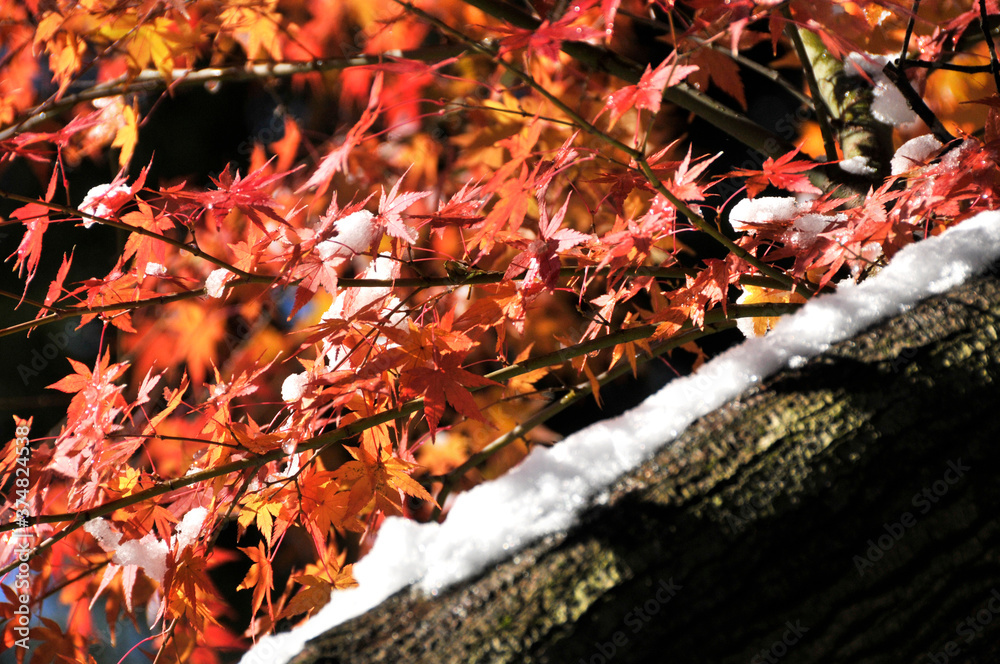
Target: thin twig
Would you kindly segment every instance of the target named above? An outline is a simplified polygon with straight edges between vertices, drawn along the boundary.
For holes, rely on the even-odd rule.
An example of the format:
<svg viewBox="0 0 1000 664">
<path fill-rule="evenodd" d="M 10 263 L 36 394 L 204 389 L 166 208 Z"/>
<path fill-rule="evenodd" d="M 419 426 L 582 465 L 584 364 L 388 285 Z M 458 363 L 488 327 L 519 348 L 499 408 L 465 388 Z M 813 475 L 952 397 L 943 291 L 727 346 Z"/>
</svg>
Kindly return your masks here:
<svg viewBox="0 0 1000 664">
<path fill-rule="evenodd" d="M 746 68 L 778 85 L 804 105 L 811 105 L 812 100 L 776 70 L 761 64 L 739 53 L 733 53 L 732 49 L 718 44 L 710 40 L 701 38 L 691 34 L 686 34 L 682 39 L 689 40 L 700 47 L 709 48 L 726 56 Z M 627 17 L 634 22 L 659 31 L 666 35 L 671 34 L 671 27 L 659 20 L 640 15 L 624 8 L 619 8 L 618 15 Z"/>
<path fill-rule="evenodd" d="M 823 141 L 825 154 L 828 161 L 837 161 L 838 157 L 836 143 L 831 122 L 831 112 L 827 105 L 826 98 L 821 92 L 815 73 L 812 60 L 803 41 L 799 27 L 792 22 L 792 18 L 787 4 L 781 9 L 786 21 L 786 32 L 789 36 L 796 50 L 812 96 L 812 106 L 815 112 Z"/>
<path fill-rule="evenodd" d="M 936 115 L 913 88 L 904 71 L 892 62 L 888 62 L 882 70 L 900 92 L 910 107 L 917 115 L 931 130 L 934 135 L 941 143 L 946 145 L 954 141 L 955 137 L 951 134 Z"/>
<path fill-rule="evenodd" d="M 958 65 L 949 63 L 914 60 L 908 59 L 900 63 L 901 68 L 905 69 L 910 68 L 920 68 L 932 70 L 945 70 L 971 74 L 980 73 L 990 73 L 992 70 L 992 65 Z"/>
<path fill-rule="evenodd" d="M 908 61 L 909 43 L 915 26 L 915 21 L 918 14 L 921 0 L 914 0 L 909 18 L 907 24 L 905 32 L 899 60 L 899 66 L 905 68 L 905 65 Z"/>
<path fill-rule="evenodd" d="M 228 270 L 241 277 L 249 278 L 251 275 L 208 253 L 195 246 L 190 245 L 185 242 L 160 234 L 142 227 L 131 226 L 122 222 L 93 215 L 68 206 L 44 201 L 1 190 L 0 197 L 19 202 L 30 204 L 36 204 L 54 211 L 63 213 L 71 218 L 82 217 L 109 227 L 155 239 L 198 257 Z"/>
<path fill-rule="evenodd" d="M 906 68 L 925 65 L 924 61 L 911 61 L 908 57 L 909 46 L 919 9 L 921 0 L 914 0 L 906 28 L 899 58 L 896 63 L 888 62 L 882 70 L 904 97 L 908 105 L 931 130 L 935 137 L 944 144 L 950 143 L 954 138 L 937 117 L 913 88 L 906 74 Z M 952 68 L 943 66 L 940 68 Z"/>
<path fill-rule="evenodd" d="M 995 43 L 987 25 L 988 19 L 988 15 L 985 0 L 980 0 L 979 3 L 981 22 L 981 26 L 984 37 L 989 49 L 991 72 L 993 76 L 996 89 L 1000 94 L 1000 62 L 998 60 Z"/>
<path fill-rule="evenodd" d="M 747 146 L 768 156 L 777 157 L 794 149 L 794 145 L 756 123 L 745 115 L 727 107 L 687 84 L 681 83 L 664 90 L 664 99 L 699 117 Z M 607 73 L 631 84 L 637 84 L 645 68 L 637 63 L 603 47 L 583 42 L 566 41 L 562 45 L 561 50 L 581 63 L 598 71 Z M 540 20 L 506 2 L 498 0 L 462 0 L 467 4 L 474 6 L 488 14 L 523 29 L 536 29 L 542 24 Z M 824 188 L 832 188 L 824 172 L 821 179 Z"/>
<path fill-rule="evenodd" d="M 207 289 L 203 288 L 131 301 L 75 308 L 62 308 L 51 305 L 45 308 L 41 303 L 25 300 L 31 305 L 57 312 L 0 329 L 0 337 L 11 335 L 62 320 L 91 314 L 130 311 L 149 306 L 160 305 L 205 296 Z M 417 288 L 456 287 L 493 284 L 504 281 L 504 273 L 472 270 L 466 273 L 440 277 L 420 277 L 392 279 L 344 278 L 338 279 L 338 285 L 347 288 Z M 682 279 L 696 274 L 698 270 L 680 267 L 664 268 L 641 267 L 623 271 L 625 276 L 650 276 L 667 279 Z M 226 283 L 227 289 L 242 285 L 257 283 L 272 284 L 279 278 L 268 275 L 250 275 L 250 278 L 238 278 Z M 560 269 L 560 277 L 582 277 L 592 275 L 607 275 L 611 272 L 606 269 L 588 272 L 586 268 L 565 267 Z M 17 295 L 0 291 L 0 295 L 17 299 Z M 513 282 L 524 278 L 524 274 L 512 278 Z M 295 286 L 301 281 L 295 280 L 286 285 Z"/>
<path fill-rule="evenodd" d="M 45 308 L 57 312 L 0 329 L 0 337 L 30 330 L 62 320 L 98 313 L 130 311 L 149 306 L 161 305 L 206 296 L 206 288 L 198 289 L 132 301 L 68 309 L 51 306 Z M 392 280 L 353 278 L 340 278 L 337 284 L 347 288 L 415 288 L 457 287 L 494 284 L 504 281 L 504 273 L 472 270 L 466 273 L 440 277 L 425 277 L 403 278 Z M 663 279 L 683 279 L 697 274 L 697 269 L 678 267 L 640 267 L 623 270 L 623 276 L 650 276 Z M 595 272 L 586 267 L 562 267 L 560 271 L 560 277 L 608 276 L 611 272 L 606 268 Z M 742 282 L 761 287 L 784 288 L 786 284 L 770 278 L 748 275 L 741 278 Z M 276 277 L 264 275 L 252 275 L 251 279 L 238 278 L 225 284 L 227 288 L 253 283 L 273 283 Z M 811 292 L 800 284 L 795 290 L 807 298 Z M 513 282 L 523 279 L 524 274 L 512 278 Z M 28 303 L 43 308 L 39 302 Z M 288 285 L 295 286 L 300 282 L 294 281 Z M 15 297 L 12 293 L 6 296 Z"/>
<path fill-rule="evenodd" d="M 51 305 L 46 305 L 31 298 L 29 298 L 23 295 L 18 295 L 2 289 L 0 289 L 0 297 L 5 297 L 19 302 L 23 302 L 40 309 L 47 309 L 60 313 L 64 312 L 62 308 Z"/>
<path fill-rule="evenodd" d="M 174 635 L 175 629 L 178 623 L 179 618 L 174 618 L 174 619 L 166 630 L 160 635 L 163 639 L 152 664 L 158 664 L 169 642 Z"/>
</svg>

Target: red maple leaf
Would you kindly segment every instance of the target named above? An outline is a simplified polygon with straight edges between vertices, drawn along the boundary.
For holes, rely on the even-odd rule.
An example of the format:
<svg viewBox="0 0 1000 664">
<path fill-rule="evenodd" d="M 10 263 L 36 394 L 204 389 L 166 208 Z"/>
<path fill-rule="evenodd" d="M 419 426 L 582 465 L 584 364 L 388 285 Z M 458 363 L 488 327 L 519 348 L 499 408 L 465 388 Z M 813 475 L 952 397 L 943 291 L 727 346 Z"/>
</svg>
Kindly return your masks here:
<svg viewBox="0 0 1000 664">
<path fill-rule="evenodd" d="M 754 18 L 754 11 L 760 8 L 769 9 L 780 4 L 781 0 L 727 0 L 723 3 L 716 0 L 691 0 L 689 4 L 697 11 L 689 33 L 702 29 L 708 28 L 713 24 L 728 30 L 730 34 L 731 49 L 733 53 L 737 53 L 742 34 L 745 29 Z"/>
<path fill-rule="evenodd" d="M 73 255 L 72 253 L 68 256 L 65 254 L 61 265 L 54 280 L 50 283 L 43 303 L 46 307 L 56 301 L 62 292 L 62 287 L 72 262 Z M 44 307 L 39 309 L 36 318 L 45 315 L 48 310 Z"/>
<path fill-rule="evenodd" d="M 429 220 L 432 230 L 440 232 L 444 228 L 450 226 L 460 227 L 470 225 L 484 220 L 484 218 L 480 213 L 488 198 L 483 192 L 483 185 L 470 186 L 467 182 L 461 189 L 446 202 L 441 204 L 436 213 L 427 215 L 411 215 L 414 217 Z"/>
<path fill-rule="evenodd" d="M 304 185 L 297 189 L 295 193 L 301 193 L 316 186 L 316 195 L 322 195 L 329 186 L 331 180 L 337 172 L 346 172 L 348 154 L 364 140 L 366 132 L 371 128 L 381 111 L 380 100 L 384 75 L 380 71 L 375 77 L 372 86 L 368 105 L 357 122 L 348 131 L 342 144 L 331 150 L 322 160 L 316 170 Z"/>
<path fill-rule="evenodd" d="M 512 260 L 505 273 L 504 278 L 511 279 L 523 272 L 527 272 L 520 289 L 527 295 L 537 294 L 543 289 L 551 289 L 555 286 L 561 265 L 558 254 L 587 241 L 591 236 L 569 228 L 560 228 L 568 207 L 569 196 L 554 217 L 549 218 L 543 200 L 539 200 L 540 215 L 539 226 L 539 238 L 535 240 L 518 239 L 511 243 L 521 248 L 523 252 Z"/>
<path fill-rule="evenodd" d="M 431 192 L 411 192 L 399 193 L 399 187 L 406 174 L 405 174 L 396 181 L 387 196 L 383 188 L 378 210 L 378 219 L 385 227 L 386 232 L 390 235 L 404 240 L 412 245 L 418 238 L 417 231 L 404 223 L 401 217 L 401 212 L 417 201 L 429 196 Z"/>
<path fill-rule="evenodd" d="M 697 181 L 708 166 L 720 156 L 722 151 L 711 157 L 703 159 L 692 166 L 692 150 L 690 145 L 685 157 L 675 170 L 672 182 L 667 183 L 668 188 L 680 199 L 686 201 L 705 201 L 705 192 L 712 184 L 699 185 Z"/>
<path fill-rule="evenodd" d="M 730 173 L 734 176 L 747 178 L 746 185 L 748 198 L 753 198 L 769 185 L 795 192 L 821 194 L 821 190 L 812 184 L 804 173 L 820 165 L 815 162 L 804 160 L 793 160 L 799 152 L 799 148 L 786 154 L 775 160 L 769 156 L 764 162 L 761 170 L 736 169 Z"/>
<path fill-rule="evenodd" d="M 437 354 L 432 365 L 408 369 L 401 374 L 402 389 L 400 394 L 407 399 L 422 396 L 424 400 L 424 410 L 428 425 L 433 436 L 444 413 L 447 401 L 458 413 L 482 422 L 486 422 L 468 388 L 474 388 L 501 385 L 495 381 L 473 373 L 459 367 L 459 357 L 453 353 L 443 355 Z"/>
<path fill-rule="evenodd" d="M 286 221 L 273 210 L 278 204 L 268 193 L 268 188 L 285 177 L 288 173 L 266 174 L 267 163 L 245 177 L 241 177 L 238 171 L 233 176 L 227 167 L 214 182 L 219 189 L 194 195 L 195 200 L 205 207 L 214 211 L 221 220 L 233 208 L 238 209 L 250 219 L 253 223 L 266 232 L 261 214 L 283 225 L 287 225 Z"/>
<path fill-rule="evenodd" d="M 19 278 L 27 269 L 27 277 L 25 283 L 25 293 L 36 272 L 41 253 L 43 236 L 50 222 L 48 207 L 37 203 L 30 203 L 10 213 L 12 218 L 21 220 L 26 227 L 26 231 L 15 253 L 8 257 L 8 260 L 16 254 L 17 258 L 13 268 L 18 271 Z"/>
<path fill-rule="evenodd" d="M 639 82 L 635 85 L 627 86 L 613 93 L 609 98 L 601 114 L 606 110 L 610 110 L 610 126 L 614 126 L 623 114 L 634 106 L 637 110 L 648 109 L 654 114 L 659 111 L 664 90 L 680 82 L 691 73 L 698 70 L 697 65 L 677 65 L 675 51 L 654 70 L 648 65 Z"/>
<path fill-rule="evenodd" d="M 546 19 L 537 28 L 525 29 L 498 27 L 493 29 L 510 35 L 500 41 L 500 56 L 521 48 L 527 47 L 528 52 L 537 54 L 552 59 L 557 58 L 563 41 L 582 41 L 603 37 L 602 31 L 586 26 L 577 24 L 589 8 L 596 4 L 595 0 L 575 3 L 574 11 L 569 11 L 553 23 Z"/>
</svg>

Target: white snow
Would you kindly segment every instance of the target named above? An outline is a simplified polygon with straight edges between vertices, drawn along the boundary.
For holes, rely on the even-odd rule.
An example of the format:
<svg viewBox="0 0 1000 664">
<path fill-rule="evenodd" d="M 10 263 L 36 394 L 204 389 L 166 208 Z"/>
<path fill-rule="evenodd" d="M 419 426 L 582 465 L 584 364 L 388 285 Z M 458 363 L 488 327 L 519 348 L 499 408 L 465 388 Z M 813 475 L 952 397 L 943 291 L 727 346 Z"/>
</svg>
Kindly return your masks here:
<svg viewBox="0 0 1000 664">
<path fill-rule="evenodd" d="M 817 235 L 825 230 L 831 223 L 846 220 L 846 216 L 843 212 L 833 216 L 807 212 L 811 207 L 809 200 L 799 200 L 793 197 L 759 197 L 752 199 L 743 199 L 736 204 L 730 213 L 729 222 L 736 231 L 753 233 L 759 230 L 758 226 L 794 220 L 783 240 L 787 246 L 804 247 L 815 241 Z"/>
<path fill-rule="evenodd" d="M 166 275 L 167 271 L 166 267 L 161 264 L 153 262 L 148 262 L 145 268 L 145 275 L 150 276 L 161 276 Z"/>
<path fill-rule="evenodd" d="M 839 162 L 840 169 L 848 173 L 860 176 L 866 176 L 873 175 L 877 172 L 875 167 L 872 166 L 868 158 L 862 155 L 859 155 L 848 159 L 844 159 Z"/>
<path fill-rule="evenodd" d="M 225 290 L 225 283 L 235 275 L 225 268 L 218 268 L 209 274 L 206 280 L 205 286 L 207 294 L 212 298 L 219 299 L 223 297 Z"/>
<path fill-rule="evenodd" d="M 892 158 L 890 164 L 892 175 L 898 175 L 919 166 L 939 150 L 943 146 L 941 142 L 931 134 L 926 134 L 909 140 L 901 145 Z"/>
<path fill-rule="evenodd" d="M 316 247 L 322 261 L 328 261 L 335 257 L 350 258 L 358 254 L 368 252 L 373 243 L 382 235 L 381 227 L 374 223 L 375 216 L 367 210 L 360 210 L 335 221 L 333 226 L 337 232 L 336 237 L 319 243 Z"/>
<path fill-rule="evenodd" d="M 803 233 L 815 235 L 825 230 L 830 223 L 839 219 L 839 217 L 847 217 L 842 213 L 837 216 L 832 216 L 817 214 L 806 214 L 796 219 L 793 225 L 794 229 Z"/>
<path fill-rule="evenodd" d="M 754 225 L 789 220 L 795 217 L 799 210 L 796 198 L 792 197 L 759 197 L 752 199 L 746 198 L 738 202 L 730 213 L 729 221 L 735 231 L 752 231 Z"/>
<path fill-rule="evenodd" d="M 909 124 L 917 121 L 918 117 L 910 108 L 902 94 L 883 72 L 884 66 L 888 63 L 892 56 L 857 53 L 850 53 L 844 59 L 844 72 L 848 75 L 860 75 L 859 70 L 865 72 L 874 82 L 872 109 L 872 113 L 878 121 L 893 126 L 900 126 Z"/>
<path fill-rule="evenodd" d="M 133 196 L 130 187 L 123 183 L 116 180 L 115 182 L 96 186 L 90 189 L 79 207 L 80 211 L 93 216 L 103 218 L 110 218 L 128 200 Z M 83 224 L 85 228 L 90 228 L 97 222 L 93 219 L 83 218 Z"/>
<path fill-rule="evenodd" d="M 173 537 L 173 541 L 178 551 L 190 546 L 196 542 L 208 513 L 207 509 L 202 507 L 192 509 L 187 512 L 176 528 Z"/>
<path fill-rule="evenodd" d="M 297 401 L 302 398 L 306 386 L 310 379 L 308 372 L 301 372 L 303 373 L 289 374 L 283 382 L 281 389 L 282 400 L 286 402 L 292 402 Z"/>
<path fill-rule="evenodd" d="M 375 302 L 388 297 L 391 293 L 391 287 L 364 287 L 362 288 L 351 288 L 341 291 L 322 318 L 323 321 L 334 319 L 346 319 Z M 390 280 L 398 278 L 400 274 L 400 262 L 385 254 L 379 254 L 358 277 L 363 279 Z"/>
<path fill-rule="evenodd" d="M 431 595 L 499 560 L 531 541 L 569 527 L 588 501 L 607 488 L 610 483 L 667 444 L 696 419 L 721 406 L 786 365 L 800 366 L 805 360 L 885 318 L 905 311 L 919 300 L 954 287 L 1000 258 L 1000 212 L 984 212 L 941 234 L 905 248 L 877 275 L 859 284 L 843 283 L 835 293 L 815 298 L 795 314 L 782 319 L 769 335 L 749 340 L 705 364 L 696 374 L 675 380 L 632 411 L 581 430 L 554 447 L 535 449 L 523 463 L 501 478 L 459 495 L 444 524 L 419 524 L 399 518 L 387 518 L 370 553 L 353 567 L 360 586 L 335 592 L 330 602 L 316 616 L 291 632 L 265 637 L 241 659 L 244 664 L 281 664 L 295 655 L 306 641 L 351 618 L 361 614 L 411 583 Z M 675 453 L 684 454 L 675 443 Z"/>
<path fill-rule="evenodd" d="M 121 566 L 134 565 L 142 569 L 148 577 L 162 583 L 166 570 L 166 559 L 170 548 L 166 542 L 160 540 L 152 533 L 147 533 L 140 539 L 135 539 L 122 542 L 122 534 L 116 531 L 109 520 L 96 518 L 84 523 L 84 530 L 95 538 L 104 551 L 112 554 L 112 563 Z M 200 507 L 189 510 L 177 525 L 172 541 L 178 552 L 189 546 L 197 540 L 208 512 L 206 508 Z"/>
<path fill-rule="evenodd" d="M 162 582 L 166 569 L 167 544 L 159 540 L 151 533 L 147 533 L 140 539 L 121 542 L 122 535 L 114 530 L 107 520 L 98 518 L 84 523 L 84 530 L 94 537 L 105 552 L 112 553 L 112 563 L 122 566 L 135 565 L 142 569 L 149 578 Z"/>
</svg>

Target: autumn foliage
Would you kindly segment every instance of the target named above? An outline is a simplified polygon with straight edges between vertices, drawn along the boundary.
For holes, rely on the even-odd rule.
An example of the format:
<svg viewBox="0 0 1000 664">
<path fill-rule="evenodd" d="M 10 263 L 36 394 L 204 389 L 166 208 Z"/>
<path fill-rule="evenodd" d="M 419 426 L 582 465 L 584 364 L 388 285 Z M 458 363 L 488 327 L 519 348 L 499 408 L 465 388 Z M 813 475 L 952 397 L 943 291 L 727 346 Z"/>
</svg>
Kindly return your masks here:
<svg viewBox="0 0 1000 664">
<path fill-rule="evenodd" d="M 358 0 L 12 1 L 0 5 L 0 171 L 27 166 L 44 194 L 33 198 L 6 189 L 3 226 L 19 238 L 8 261 L 24 289 L 3 295 L 22 321 L 0 335 L 39 333 L 55 321 L 99 322 L 107 332 L 94 362 L 69 361 L 52 390 L 69 395 L 64 422 L 49 435 L 15 414 L 31 445 L 9 440 L 0 458 L 3 491 L 3 646 L 32 661 L 93 661 L 92 607 L 115 620 L 143 609 L 155 636 L 141 647 L 165 661 L 222 661 L 259 635 L 303 620 L 351 582 L 351 565 L 371 545 L 385 516 L 443 520 L 455 493 L 501 474 L 537 445 L 559 444 L 543 423 L 577 399 L 601 399 L 601 386 L 681 347 L 699 357 L 698 340 L 752 317 L 755 334 L 820 290 L 872 275 L 901 248 L 997 205 L 1000 186 L 1000 127 L 991 46 L 998 11 L 993 2 L 923 2 L 918 10 L 890 1 L 612 0 L 554 2 Z M 271 138 L 249 137 L 245 162 L 216 171 L 206 185 L 153 175 L 158 158 L 137 163 L 143 127 L 156 118 L 159 103 L 193 88 L 218 90 L 238 81 L 303 103 L 274 105 Z M 69 226 L 119 230 L 111 272 L 72 278 L 74 254 L 57 255 L 48 242 Z M 757 124 L 749 81 L 762 81 L 803 111 L 794 122 Z M 29 650 L 19 646 L 19 606 L 38 616 L 53 601 L 70 606 L 68 621 L 32 618 Z M 72 174 L 85 161 L 105 165 L 106 184 L 79 191 Z M 245 589 L 254 620 L 235 627 L 224 598 Z M 219 589 L 211 570 L 238 558 L 246 575 Z M 893 117 L 879 105 L 909 99 L 912 117 Z M 307 556 L 282 572 L 274 562 L 290 547 Z M 226 527 L 239 533 L 236 550 L 217 545 Z M 34 278 L 49 263 L 61 266 L 48 284 Z M 735 148 L 712 149 L 724 133 Z"/>
</svg>

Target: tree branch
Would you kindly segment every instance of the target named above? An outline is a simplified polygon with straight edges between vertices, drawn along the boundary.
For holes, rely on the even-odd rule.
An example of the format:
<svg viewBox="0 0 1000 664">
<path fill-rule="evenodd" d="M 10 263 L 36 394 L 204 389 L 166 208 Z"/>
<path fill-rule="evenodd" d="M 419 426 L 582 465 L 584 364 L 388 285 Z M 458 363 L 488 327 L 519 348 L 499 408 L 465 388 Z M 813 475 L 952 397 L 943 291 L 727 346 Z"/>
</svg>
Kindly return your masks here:
<svg viewBox="0 0 1000 664">
<path fill-rule="evenodd" d="M 232 67 L 195 69 L 191 68 L 174 69 L 168 79 L 159 70 L 144 70 L 134 75 L 125 75 L 117 78 L 62 97 L 58 102 L 39 105 L 27 111 L 22 118 L 0 132 L 0 141 L 5 140 L 42 122 L 82 102 L 108 97 L 144 92 L 202 86 L 215 82 L 233 82 L 285 78 L 301 74 L 340 70 L 352 67 L 382 64 L 388 59 L 418 60 L 436 63 L 459 55 L 466 49 L 450 45 L 428 47 L 406 51 L 396 50 L 373 55 L 361 55 L 348 58 L 326 59 L 301 62 L 266 63 Z"/>
</svg>

